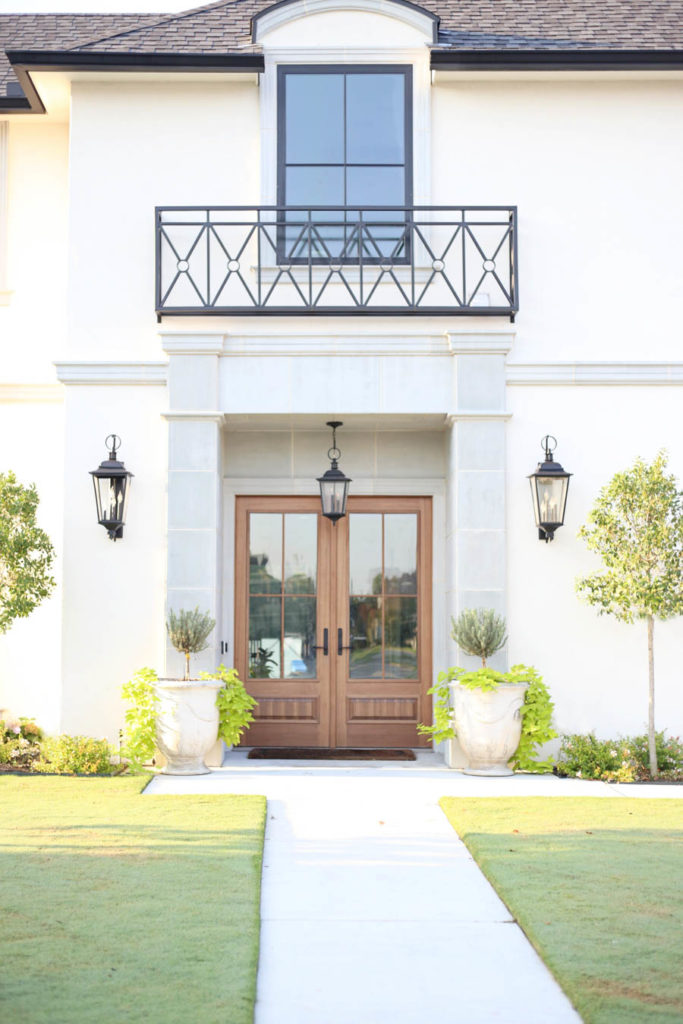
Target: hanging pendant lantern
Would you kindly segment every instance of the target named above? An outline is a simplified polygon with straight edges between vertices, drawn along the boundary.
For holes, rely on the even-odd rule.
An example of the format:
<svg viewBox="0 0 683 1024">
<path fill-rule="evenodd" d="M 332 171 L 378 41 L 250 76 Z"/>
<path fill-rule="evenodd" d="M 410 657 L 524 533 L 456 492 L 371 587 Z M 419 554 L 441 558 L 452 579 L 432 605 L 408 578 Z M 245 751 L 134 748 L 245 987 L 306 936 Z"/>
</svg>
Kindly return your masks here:
<svg viewBox="0 0 683 1024">
<path fill-rule="evenodd" d="M 539 534 L 539 539 L 547 542 L 553 540 L 555 531 L 564 524 L 569 479 L 573 474 L 566 472 L 561 465 L 553 460 L 553 453 L 558 441 L 551 435 L 546 435 L 540 443 L 545 450 L 545 461 L 538 464 L 536 471 L 529 475 L 535 519 Z"/>
<path fill-rule="evenodd" d="M 323 516 L 331 520 L 334 524 L 346 514 L 346 507 L 349 485 L 351 481 L 338 467 L 338 463 L 341 453 L 336 444 L 336 429 L 344 424 L 340 421 L 328 421 L 326 425 L 333 429 L 332 447 L 328 451 L 328 457 L 331 461 L 331 467 L 318 479 L 320 490 Z"/>
<path fill-rule="evenodd" d="M 90 471 L 93 478 L 97 510 L 98 522 L 107 529 L 109 538 L 115 541 L 122 538 L 126 515 L 131 481 L 133 474 L 127 470 L 122 462 L 117 460 L 117 452 L 122 440 L 113 433 L 106 438 L 105 444 L 109 449 L 109 458 L 101 463 L 96 470 Z"/>
</svg>

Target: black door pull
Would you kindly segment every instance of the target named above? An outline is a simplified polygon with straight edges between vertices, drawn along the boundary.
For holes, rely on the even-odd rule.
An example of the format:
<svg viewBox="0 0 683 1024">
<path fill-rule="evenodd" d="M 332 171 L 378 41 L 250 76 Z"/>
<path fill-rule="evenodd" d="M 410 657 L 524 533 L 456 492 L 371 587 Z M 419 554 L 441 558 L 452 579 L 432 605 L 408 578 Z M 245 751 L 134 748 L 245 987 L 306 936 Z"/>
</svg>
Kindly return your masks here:
<svg viewBox="0 0 683 1024">
<path fill-rule="evenodd" d="M 341 627 L 338 630 L 338 655 L 342 654 L 344 650 L 350 650 L 352 649 L 351 645 L 345 646 L 343 644 L 343 631 Z"/>
<path fill-rule="evenodd" d="M 316 651 L 322 648 L 324 656 L 328 656 L 329 652 L 329 633 L 328 628 L 324 628 L 323 633 L 323 645 L 312 645 L 312 650 Z"/>
</svg>

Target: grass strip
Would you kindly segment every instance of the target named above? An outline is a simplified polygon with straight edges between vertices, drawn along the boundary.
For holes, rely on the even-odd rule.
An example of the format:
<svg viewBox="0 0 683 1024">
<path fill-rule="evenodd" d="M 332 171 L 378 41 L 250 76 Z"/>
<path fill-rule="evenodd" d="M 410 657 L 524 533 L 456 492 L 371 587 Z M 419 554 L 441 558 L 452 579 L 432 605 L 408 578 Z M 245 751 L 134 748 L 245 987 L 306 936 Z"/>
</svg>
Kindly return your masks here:
<svg viewBox="0 0 683 1024">
<path fill-rule="evenodd" d="M 105 1021 L 222 1024 L 252 1024 L 258 959 L 260 885 L 266 798 L 258 796 L 140 796 L 147 778 L 6 777 L 0 778 L 0 900 L 4 913 L 1 939 L 0 1020 L 39 1024 L 100 1024 Z"/>
<path fill-rule="evenodd" d="M 681 884 L 681 839 L 683 835 L 683 802 L 677 799 L 535 798 L 446 798 L 439 801 L 446 815 L 587 1024 L 679 1024 L 683 1018 L 683 973 L 681 969 L 681 926 L 683 903 Z"/>
</svg>

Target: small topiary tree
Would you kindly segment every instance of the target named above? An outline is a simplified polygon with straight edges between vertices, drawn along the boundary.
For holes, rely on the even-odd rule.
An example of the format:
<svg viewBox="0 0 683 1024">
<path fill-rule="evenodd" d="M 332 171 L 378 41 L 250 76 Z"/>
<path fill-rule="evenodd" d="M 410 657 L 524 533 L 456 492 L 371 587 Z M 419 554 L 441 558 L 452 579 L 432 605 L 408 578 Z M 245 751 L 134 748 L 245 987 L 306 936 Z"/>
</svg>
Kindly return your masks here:
<svg viewBox="0 0 683 1024">
<path fill-rule="evenodd" d="M 28 616 L 53 590 L 55 582 L 50 573 L 54 558 L 54 551 L 48 535 L 36 525 L 36 512 L 39 500 L 35 485 L 26 487 L 17 482 L 14 472 L 0 474 L 0 633 L 7 632 L 16 618 Z"/>
<path fill-rule="evenodd" d="M 452 626 L 451 635 L 463 652 L 471 656 L 481 657 L 484 669 L 489 658 L 504 646 L 507 640 L 505 619 L 497 615 L 490 609 L 466 609 L 456 619 L 452 619 Z"/>
<path fill-rule="evenodd" d="M 666 474 L 667 454 L 661 451 L 650 465 L 639 459 L 625 472 L 617 473 L 601 492 L 579 534 L 591 549 L 600 555 L 605 569 L 576 580 L 578 595 L 598 608 L 598 614 L 609 614 L 629 624 L 636 619 L 645 619 L 647 624 L 649 684 L 648 718 L 649 762 L 652 779 L 658 776 L 655 729 L 654 619 L 664 620 L 683 613 L 683 492 L 678 490 L 675 476 Z"/>
<path fill-rule="evenodd" d="M 185 655 L 186 661 L 184 680 L 190 680 L 190 655 L 201 652 L 208 647 L 207 639 L 215 625 L 215 621 L 207 612 L 201 612 L 197 606 L 193 611 L 182 610 L 176 614 L 170 609 L 166 626 L 169 637 L 174 648 Z"/>
</svg>

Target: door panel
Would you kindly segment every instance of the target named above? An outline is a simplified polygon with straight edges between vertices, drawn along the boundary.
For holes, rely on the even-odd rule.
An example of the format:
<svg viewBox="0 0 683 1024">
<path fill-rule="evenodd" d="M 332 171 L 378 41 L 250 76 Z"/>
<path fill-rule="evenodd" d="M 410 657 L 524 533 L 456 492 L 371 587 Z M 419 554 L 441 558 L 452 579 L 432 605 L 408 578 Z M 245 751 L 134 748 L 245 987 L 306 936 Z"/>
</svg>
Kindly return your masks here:
<svg viewBox="0 0 683 1024">
<path fill-rule="evenodd" d="M 339 747 L 366 747 L 427 746 L 430 740 L 417 736 L 416 723 L 431 721 L 431 703 L 425 691 L 431 686 L 431 500 L 426 498 L 354 498 L 349 499 L 347 516 L 337 525 L 336 552 L 337 577 L 336 604 L 339 620 L 344 622 L 342 652 L 336 664 L 336 740 Z"/>
<path fill-rule="evenodd" d="M 237 503 L 236 546 L 236 666 L 249 691 L 259 701 L 255 721 L 244 741 L 250 744 L 277 746 L 296 745 L 329 747 L 330 738 L 330 657 L 322 651 L 324 629 L 329 621 L 330 558 L 329 525 L 319 514 L 319 499 L 277 498 L 238 498 Z"/>
<path fill-rule="evenodd" d="M 236 665 L 250 692 L 259 702 L 255 721 L 244 740 L 246 744 L 272 746 L 373 747 L 424 746 L 430 741 L 417 735 L 416 722 L 430 722 L 431 704 L 426 692 L 431 684 L 431 498 L 349 497 L 347 516 L 334 526 L 319 513 L 319 498 L 237 498 L 236 573 Z"/>
</svg>

